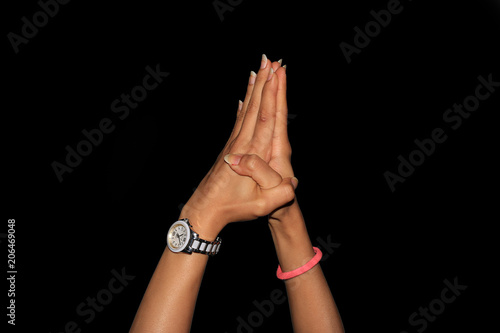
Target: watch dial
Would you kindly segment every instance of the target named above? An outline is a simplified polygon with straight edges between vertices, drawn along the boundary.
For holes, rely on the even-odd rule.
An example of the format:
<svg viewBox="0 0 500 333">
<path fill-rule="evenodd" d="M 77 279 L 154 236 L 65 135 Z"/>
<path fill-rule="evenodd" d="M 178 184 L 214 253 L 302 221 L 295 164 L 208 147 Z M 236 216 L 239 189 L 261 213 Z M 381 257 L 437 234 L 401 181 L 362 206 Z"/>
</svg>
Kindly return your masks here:
<svg viewBox="0 0 500 333">
<path fill-rule="evenodd" d="M 169 238 L 170 244 L 173 248 L 178 248 L 185 244 L 185 243 L 187 239 L 187 231 L 185 227 L 184 226 L 179 224 L 179 225 L 174 226 Z"/>
</svg>

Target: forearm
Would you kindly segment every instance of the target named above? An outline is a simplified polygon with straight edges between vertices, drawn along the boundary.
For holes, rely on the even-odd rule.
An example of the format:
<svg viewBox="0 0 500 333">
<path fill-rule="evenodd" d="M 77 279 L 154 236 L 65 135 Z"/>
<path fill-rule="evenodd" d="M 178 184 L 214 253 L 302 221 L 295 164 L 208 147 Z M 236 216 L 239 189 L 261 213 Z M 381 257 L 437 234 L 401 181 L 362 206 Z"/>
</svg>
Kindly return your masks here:
<svg viewBox="0 0 500 333">
<path fill-rule="evenodd" d="M 199 290 L 209 256 L 204 254 L 192 253 L 174 253 L 166 247 L 151 279 L 135 318 L 130 333 L 188 332 L 189 333 Z M 220 230 L 209 226 L 214 224 L 207 216 L 209 212 L 201 212 L 194 209 L 189 209 L 190 205 L 186 205 L 181 213 L 180 218 L 189 218 L 193 225 L 193 229 L 198 232 L 201 238 L 208 240 L 214 240 Z M 206 224 L 199 224 L 202 220 Z"/>
<path fill-rule="evenodd" d="M 341 320 L 330 290 L 319 264 L 300 276 L 285 281 L 289 302 L 292 321 L 295 333 L 308 332 L 333 332 L 337 333 L 344 332 Z M 299 207 L 296 201 L 286 210 L 286 214 L 280 215 L 280 220 L 270 220 L 269 224 L 277 253 L 279 262 L 283 272 L 291 271 L 306 264 L 315 254 Z"/>
<path fill-rule="evenodd" d="M 208 256 L 199 254 L 173 253 L 166 247 L 151 279 L 135 318 L 130 333 L 146 332 L 150 333 L 169 332 L 189 332 L 191 325 L 195 305 L 200 286 L 208 258 Z"/>
</svg>

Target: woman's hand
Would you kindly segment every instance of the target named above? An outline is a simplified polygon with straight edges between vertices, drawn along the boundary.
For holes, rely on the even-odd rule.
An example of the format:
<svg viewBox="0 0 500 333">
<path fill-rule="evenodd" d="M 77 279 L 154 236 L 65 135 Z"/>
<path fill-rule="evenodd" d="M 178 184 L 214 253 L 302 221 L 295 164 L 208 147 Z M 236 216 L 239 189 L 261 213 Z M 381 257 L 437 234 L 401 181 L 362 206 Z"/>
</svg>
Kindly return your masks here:
<svg viewBox="0 0 500 333">
<path fill-rule="evenodd" d="M 294 187 L 291 177 L 283 177 L 267 163 L 273 163 L 279 170 L 282 155 L 286 153 L 281 142 L 275 138 L 278 133 L 281 139 L 284 135 L 274 128 L 283 121 L 282 114 L 278 115 L 278 109 L 283 109 L 283 100 L 278 98 L 278 91 L 283 88 L 278 77 L 285 70 L 276 63 L 272 64 L 264 55 L 257 75 L 251 74 L 244 102 L 240 102 L 234 127 L 227 143 L 211 169 L 201 182 L 181 212 L 181 218 L 189 218 L 194 230 L 204 239 L 214 239 L 223 227 L 230 222 L 248 220 L 267 215 L 294 199 Z M 286 132 L 286 114 L 284 122 Z M 277 75 L 272 67 L 277 69 Z"/>
<path fill-rule="evenodd" d="M 275 123 L 269 158 L 266 161 L 272 169 L 278 173 L 284 178 L 293 178 L 294 174 L 291 162 L 291 157 L 292 151 L 287 132 L 288 112 L 286 93 L 287 86 L 286 79 L 286 70 L 277 61 L 272 64 L 277 79 L 276 104 Z M 270 213 L 269 218 L 270 223 L 278 222 L 284 220 L 287 215 L 292 204 L 296 204 L 295 200 L 290 200 L 283 205 L 277 208 Z M 262 101 L 261 107 L 266 108 L 268 100 Z M 233 170 L 241 175 L 238 169 L 233 167 Z M 295 178 L 294 182 L 299 181 Z"/>
</svg>

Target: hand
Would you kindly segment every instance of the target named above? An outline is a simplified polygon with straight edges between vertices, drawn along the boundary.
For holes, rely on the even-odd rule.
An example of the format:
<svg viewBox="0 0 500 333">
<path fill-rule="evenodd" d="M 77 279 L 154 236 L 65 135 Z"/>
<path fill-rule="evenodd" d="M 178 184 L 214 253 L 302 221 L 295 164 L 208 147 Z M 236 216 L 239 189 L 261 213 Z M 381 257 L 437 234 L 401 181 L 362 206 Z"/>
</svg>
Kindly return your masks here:
<svg viewBox="0 0 500 333">
<path fill-rule="evenodd" d="M 278 102 L 277 95 L 279 87 L 278 77 L 272 68 L 271 63 L 264 55 L 258 75 L 250 77 L 244 102 L 240 102 L 234 127 L 229 140 L 209 172 L 203 179 L 181 212 L 181 218 L 189 218 L 194 228 L 202 238 L 214 239 L 223 227 L 230 222 L 248 220 L 267 215 L 277 208 L 282 206 L 294 199 L 294 187 L 290 177 L 283 178 L 280 174 L 271 168 L 268 164 L 272 159 L 273 149 L 273 138 L 275 134 L 275 126 L 277 122 L 277 107 L 283 102 Z M 233 171 L 228 163 L 241 174 L 240 175 Z M 281 67 L 277 72 L 284 71 Z"/>
<path fill-rule="evenodd" d="M 294 173 L 291 163 L 291 157 L 292 151 L 287 132 L 287 121 L 288 112 L 286 94 L 286 70 L 278 62 L 274 62 L 272 66 L 277 77 L 278 81 L 276 100 L 276 116 L 270 155 L 268 160 L 266 160 L 271 168 L 280 174 L 283 178 L 290 178 L 294 177 Z M 272 211 L 269 217 L 270 223 L 283 220 L 289 209 L 292 205 L 296 203 L 295 199 Z M 260 106 L 265 108 L 269 106 L 263 104 L 269 102 L 265 99 Z M 239 169 L 233 168 L 235 172 L 239 173 Z M 295 182 L 299 181 L 295 178 Z"/>
</svg>

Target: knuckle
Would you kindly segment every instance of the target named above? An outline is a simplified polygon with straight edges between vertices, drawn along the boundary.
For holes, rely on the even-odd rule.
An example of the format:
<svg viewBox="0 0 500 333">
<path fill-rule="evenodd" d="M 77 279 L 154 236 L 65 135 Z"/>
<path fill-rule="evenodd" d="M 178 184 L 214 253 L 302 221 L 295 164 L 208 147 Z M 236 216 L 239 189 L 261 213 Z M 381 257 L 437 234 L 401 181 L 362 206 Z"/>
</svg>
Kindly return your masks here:
<svg viewBox="0 0 500 333">
<path fill-rule="evenodd" d="M 288 202 L 292 201 L 295 197 L 295 191 L 292 184 L 289 184 L 284 187 L 284 191 L 283 196 L 285 201 Z"/>
<path fill-rule="evenodd" d="M 268 121 L 270 114 L 264 109 L 259 112 L 258 119 L 260 122 L 264 122 Z"/>
<path fill-rule="evenodd" d="M 245 164 L 250 171 L 254 171 L 257 169 L 258 163 L 258 158 L 256 155 L 252 154 L 245 156 Z"/>
<path fill-rule="evenodd" d="M 276 113 L 271 110 L 267 107 L 261 107 L 258 117 L 259 120 L 263 122 L 276 117 Z"/>
<path fill-rule="evenodd" d="M 268 214 L 269 212 L 268 201 L 263 198 L 261 198 L 255 201 L 255 213 L 259 216 L 263 216 Z"/>
</svg>

